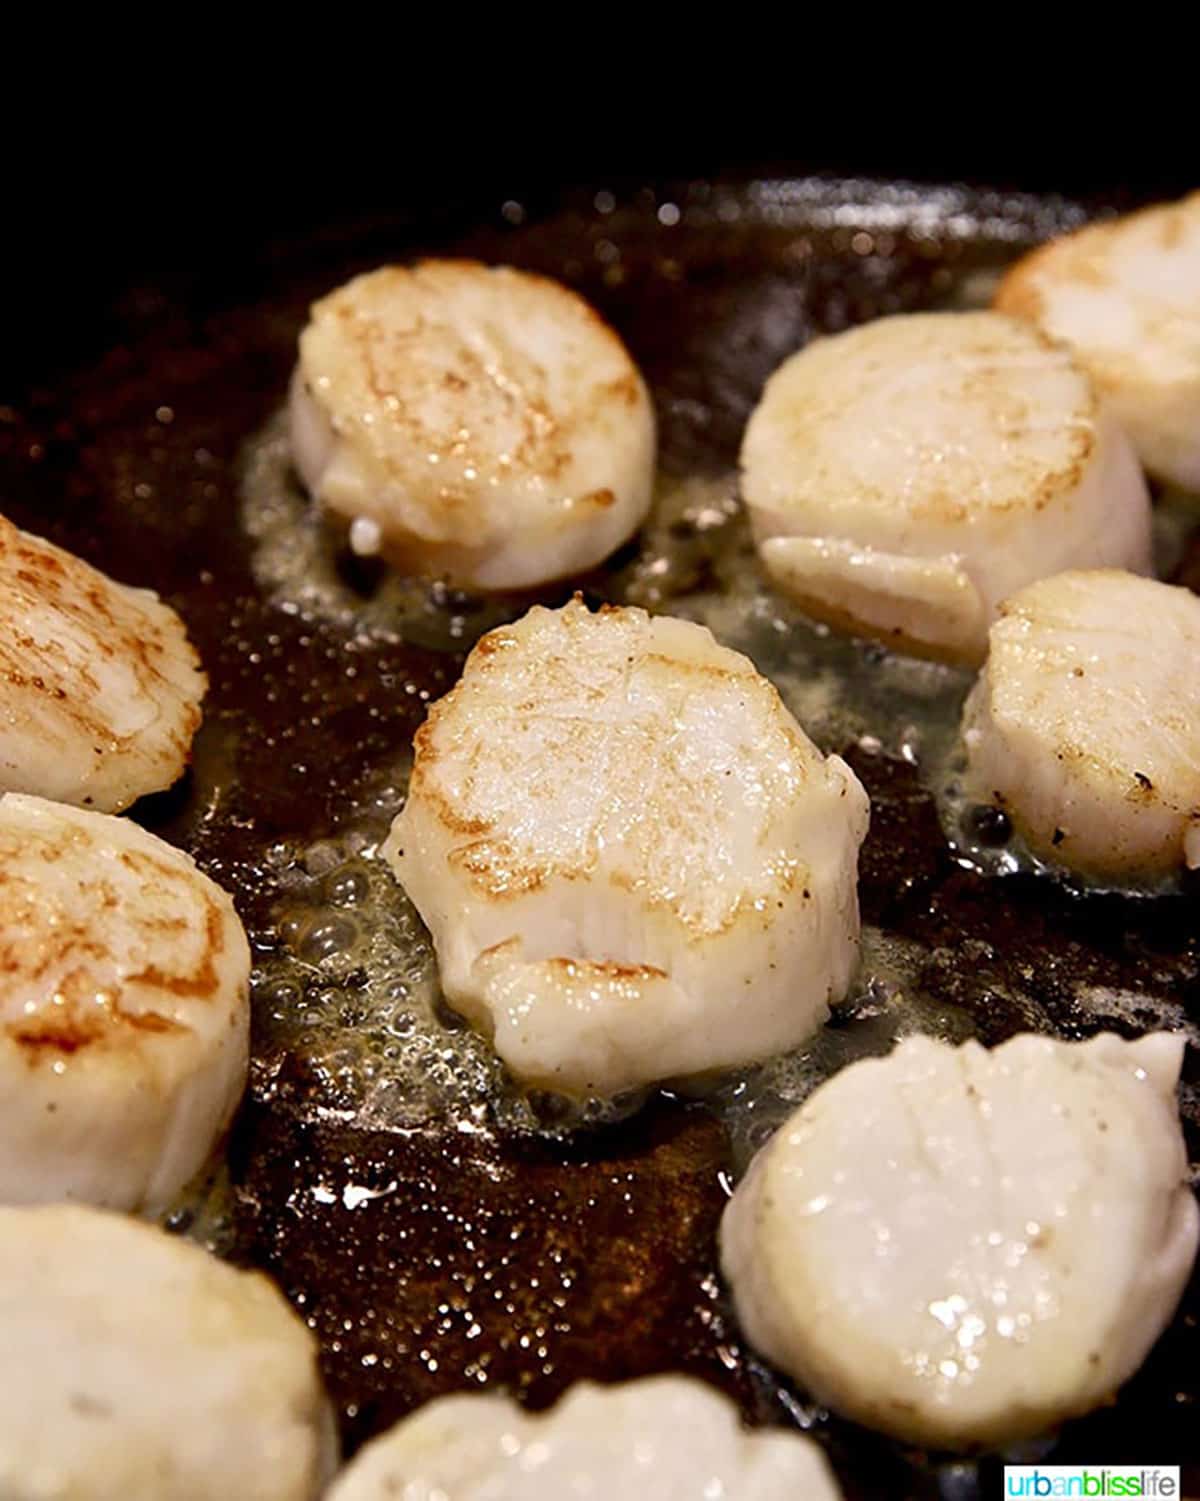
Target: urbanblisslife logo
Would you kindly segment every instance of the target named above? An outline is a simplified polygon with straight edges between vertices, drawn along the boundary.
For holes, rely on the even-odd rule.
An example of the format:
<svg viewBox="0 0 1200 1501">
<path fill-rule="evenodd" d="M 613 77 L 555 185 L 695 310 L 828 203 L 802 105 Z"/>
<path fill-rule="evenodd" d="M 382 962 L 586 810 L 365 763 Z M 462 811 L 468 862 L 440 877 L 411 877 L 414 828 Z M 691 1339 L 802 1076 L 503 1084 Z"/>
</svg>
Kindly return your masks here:
<svg viewBox="0 0 1200 1501">
<path fill-rule="evenodd" d="M 1004 1496 L 1009 1497 L 1036 1498 L 1108 1498 L 1125 1497 L 1180 1498 L 1180 1470 L 1178 1466 L 1040 1466 L 1006 1466 Z"/>
</svg>

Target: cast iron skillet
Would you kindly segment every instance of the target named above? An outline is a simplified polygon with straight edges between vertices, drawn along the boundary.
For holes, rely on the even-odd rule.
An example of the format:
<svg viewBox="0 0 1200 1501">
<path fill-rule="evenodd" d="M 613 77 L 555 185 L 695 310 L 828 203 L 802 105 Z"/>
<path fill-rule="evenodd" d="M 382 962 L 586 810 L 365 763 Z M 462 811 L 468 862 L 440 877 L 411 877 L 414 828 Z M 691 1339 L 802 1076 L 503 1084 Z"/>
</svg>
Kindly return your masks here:
<svg viewBox="0 0 1200 1501">
<path fill-rule="evenodd" d="M 463 657 L 282 609 L 254 581 L 238 492 L 242 446 L 281 405 L 308 301 L 361 268 L 434 250 L 505 261 L 563 278 L 593 300 L 624 336 L 656 396 L 664 470 L 676 476 L 727 471 L 766 374 L 810 336 L 890 311 L 945 305 L 975 276 L 1082 217 L 1072 203 L 961 189 L 912 189 L 858 181 L 664 184 L 621 197 L 588 190 L 535 213 L 520 203 L 487 204 L 466 233 L 392 220 L 337 224 L 290 242 L 246 246 L 235 277 L 130 286 L 109 312 L 104 347 L 88 341 L 52 379 L 0 409 L 1 496 L 9 516 L 127 581 L 155 586 L 182 611 L 213 682 L 193 772 L 179 788 L 134 810 L 233 892 L 261 966 L 280 948 L 280 899 L 298 850 L 334 833 L 423 718 L 424 701 L 450 686 Z M 229 1255 L 269 1271 L 316 1331 L 348 1452 L 416 1405 L 444 1392 L 512 1387 L 534 1407 L 552 1402 L 571 1382 L 685 1369 L 729 1392 L 753 1422 L 804 1424 L 829 1450 L 849 1497 L 968 1497 L 998 1493 L 998 1459 L 954 1462 L 917 1454 L 828 1415 L 756 1362 L 743 1346 L 717 1273 L 714 1245 L 731 1150 L 725 1130 L 705 1106 L 664 1094 L 621 1125 L 565 1137 L 439 1127 L 403 1132 L 364 1128 L 339 1098 L 336 1078 L 258 1025 L 251 1088 L 230 1145 L 228 1197 L 208 1227 Z M 1172 996 L 1195 1015 L 1200 955 L 1189 897 L 1078 899 L 1042 880 L 986 880 L 952 861 L 929 794 L 908 761 L 844 747 L 874 802 L 860 886 L 865 919 L 926 947 L 919 983 L 931 1000 L 962 1009 L 988 1043 L 1031 1023 L 1012 992 L 1036 996 L 1035 1024 L 1075 1038 L 1099 1025 L 1073 998 L 1079 976 L 1134 992 Z M 1200 1487 L 1198 1285 L 1195 1279 L 1169 1332 L 1114 1406 L 1066 1428 L 1050 1452 L 1058 1462 L 1178 1462 Z M 586 583 L 593 597 L 621 597 L 634 548 Z M 353 1023 L 355 974 L 341 977 Z M 1197 1081 L 1197 1058 L 1189 1048 L 1184 1079 Z M 1186 553 L 1182 577 L 1200 579 Z"/>
</svg>

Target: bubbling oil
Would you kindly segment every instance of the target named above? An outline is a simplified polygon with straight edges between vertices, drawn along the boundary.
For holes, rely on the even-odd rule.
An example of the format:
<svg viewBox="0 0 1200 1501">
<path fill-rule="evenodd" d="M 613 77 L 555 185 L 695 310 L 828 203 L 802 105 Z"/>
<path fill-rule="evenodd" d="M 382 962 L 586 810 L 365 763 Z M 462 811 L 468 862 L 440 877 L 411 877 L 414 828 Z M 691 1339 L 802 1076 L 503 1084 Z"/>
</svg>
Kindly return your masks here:
<svg viewBox="0 0 1200 1501">
<path fill-rule="evenodd" d="M 438 583 L 407 576 L 374 559 L 355 558 L 345 544 L 345 529 L 324 515 L 306 494 L 291 464 L 287 415 L 279 412 L 244 448 L 241 461 L 242 520 L 251 541 L 251 562 L 256 581 L 268 599 L 288 613 L 326 621 L 384 641 L 408 643 L 433 650 L 463 651 L 485 631 L 512 618 L 514 610 L 510 601 L 469 596 Z"/>
<path fill-rule="evenodd" d="M 310 1108 L 365 1127 L 393 1130 L 449 1129 L 558 1135 L 619 1120 L 639 1108 L 645 1093 L 582 1102 L 524 1090 L 512 1080 L 487 1041 L 454 1012 L 440 992 L 431 940 L 416 911 L 377 853 L 403 798 L 409 769 L 402 760 L 379 771 L 374 786 L 348 804 L 347 820 L 334 836 L 306 849 L 281 848 L 275 942 L 255 970 L 256 1054 L 293 1053 L 317 1083 Z M 693 620 L 754 661 L 816 744 L 828 753 L 853 747 L 912 763 L 935 798 L 947 840 L 961 863 L 992 877 L 1032 870 L 1051 875 L 1001 819 L 969 804 L 962 792 L 961 711 L 974 676 L 962 668 L 900 655 L 812 621 L 771 588 L 758 562 L 733 471 L 681 478 L 662 476 L 635 555 L 603 580 L 608 599 Z M 528 600 L 477 600 L 382 570 L 367 579 L 347 574 L 344 541 L 322 519 L 291 473 L 284 417 L 277 417 L 249 444 L 243 461 L 245 518 L 257 581 L 280 608 L 368 634 L 447 651 L 464 651 L 487 629 L 523 613 Z M 925 946 L 868 927 L 858 979 L 828 1026 L 802 1047 L 753 1067 L 687 1085 L 682 1092 L 704 1101 L 727 1124 L 738 1173 L 776 1128 L 824 1081 L 855 1059 L 886 1053 L 903 1037 L 921 1032 L 957 1044 L 976 1033 L 970 1014 L 930 997 L 919 977 L 939 955 Z M 1173 493 L 1156 508 L 1156 554 L 1163 571 L 1174 568 L 1200 515 L 1197 501 Z M 1100 1020 L 1128 1021 L 1136 1002 L 1097 991 L 1079 999 Z M 1050 1025 L 1033 993 L 1006 997 L 1032 1028 Z M 1169 1003 L 1139 997 L 1143 1017 Z"/>
<path fill-rule="evenodd" d="M 703 1098 L 724 1122 L 731 1142 L 733 1177 L 729 1189 L 772 1136 L 820 1087 L 842 1069 L 864 1058 L 886 1056 L 903 1039 L 922 1034 L 956 1046 L 977 1036 L 977 1022 L 969 1011 L 934 997 L 921 980 L 932 966 L 960 967 L 966 960 L 974 966 L 981 991 L 1003 999 L 1009 1012 L 1021 1016 L 1024 1030 L 1053 1033 L 1055 1028 L 1034 988 L 1035 972 L 1028 971 L 1028 989 L 1011 973 L 991 969 L 987 945 L 975 940 L 955 950 L 941 950 L 868 926 L 862 933 L 862 963 L 850 996 L 835 1011 L 825 1027 L 801 1047 L 686 1092 Z M 1072 987 L 1074 1005 L 1088 1021 L 1087 1031 L 1113 1030 L 1122 1035 L 1140 1035 L 1157 1029 L 1180 1033 L 1191 1047 L 1200 1049 L 1200 1029 L 1180 1003 L 1168 996 L 1081 981 Z M 1189 1120 L 1200 1120 L 1200 1089 L 1184 1080 L 1180 1085 L 1180 1110 Z M 1200 1182 L 1200 1160 L 1189 1164 L 1193 1181 Z"/>
<path fill-rule="evenodd" d="M 702 1096 L 723 1121 L 730 1137 L 735 1178 L 741 1175 L 773 1134 L 820 1086 L 847 1065 L 869 1057 L 886 1055 L 903 1038 L 923 1033 L 954 1044 L 972 1038 L 977 1030 L 969 1012 L 933 999 L 921 988 L 920 975 L 930 957 L 925 946 L 869 926 L 863 931 L 861 967 L 850 997 L 835 1010 L 829 1023 L 801 1047 L 720 1079 Z"/>
<path fill-rule="evenodd" d="M 457 1016 L 440 992 L 431 940 L 414 907 L 377 853 L 392 818 L 402 805 L 409 767 L 403 760 L 381 770 L 336 835 L 309 848 L 277 851 L 281 891 L 272 945 L 255 970 L 256 1055 L 301 1057 L 315 1084 L 311 1108 L 369 1128 L 404 1130 L 443 1127 L 555 1134 L 617 1120 L 639 1108 L 645 1092 L 576 1102 L 517 1087 L 484 1038 Z M 819 747 L 835 751 L 858 740 L 874 751 L 919 760 L 941 749 L 970 680 L 954 668 L 903 658 L 812 623 L 768 588 L 762 576 L 731 472 L 706 477 L 660 478 L 654 507 L 635 558 L 607 579 L 610 598 L 694 620 L 754 661 Z M 284 420 L 278 417 L 249 445 L 243 461 L 245 517 L 257 580 L 280 607 L 355 629 L 460 651 L 488 627 L 519 612 L 509 599 L 454 614 L 422 584 L 389 575 L 365 597 L 339 571 L 340 540 L 323 525 L 291 473 Z M 962 1034 L 967 1020 L 921 1004 L 908 981 L 916 957 L 878 933 L 870 941 L 860 984 L 841 1016 L 855 1019 L 793 1054 L 700 1089 L 740 1141 L 789 1111 L 805 1089 L 852 1057 L 883 1050 L 908 1027 Z"/>
<path fill-rule="evenodd" d="M 523 1089 L 513 1081 L 487 1041 L 448 1005 L 439 987 L 436 960 L 428 929 L 379 853 L 392 817 L 402 806 L 408 768 L 391 766 L 372 796 L 358 799 L 358 816 L 346 830 L 299 850 L 279 850 L 281 898 L 276 906 L 273 947 L 256 965 L 252 980 L 257 1055 L 268 1058 L 291 1055 L 301 1059 L 315 1087 L 306 1098 L 306 1107 L 317 1117 L 333 1117 L 365 1129 L 404 1130 L 443 1129 L 551 1135 L 622 1119 L 640 1106 L 641 1096 L 574 1100 Z"/>
<path fill-rule="evenodd" d="M 198 1244 L 211 1254 L 223 1257 L 231 1256 L 236 1249 L 237 1237 L 233 1191 L 222 1142 L 214 1154 L 213 1160 L 191 1184 L 187 1185 L 162 1218 L 163 1227 L 173 1233 L 182 1235 Z"/>
<path fill-rule="evenodd" d="M 746 516 L 738 498 L 736 474 L 729 474 L 661 483 L 638 558 L 615 578 L 615 591 L 620 601 L 690 619 L 709 628 L 721 643 L 746 655 L 775 686 L 786 705 L 816 744 L 826 751 L 843 751 L 854 743 L 916 763 L 943 757 L 954 735 L 963 700 L 972 680 L 968 672 L 945 664 L 897 655 L 880 645 L 841 634 L 809 618 L 771 587 L 760 567 Z"/>
<path fill-rule="evenodd" d="M 955 739 L 946 755 L 930 766 L 926 780 L 934 795 L 939 820 L 949 846 L 960 865 L 994 879 L 1020 874 L 1035 874 L 1079 896 L 1113 894 L 1151 898 L 1178 893 L 1182 888 L 1183 871 L 1143 881 L 1130 877 L 1119 883 L 1088 875 L 1048 861 L 1032 849 L 1004 811 L 994 806 L 975 802 L 964 791 L 966 759 L 961 740 Z"/>
</svg>

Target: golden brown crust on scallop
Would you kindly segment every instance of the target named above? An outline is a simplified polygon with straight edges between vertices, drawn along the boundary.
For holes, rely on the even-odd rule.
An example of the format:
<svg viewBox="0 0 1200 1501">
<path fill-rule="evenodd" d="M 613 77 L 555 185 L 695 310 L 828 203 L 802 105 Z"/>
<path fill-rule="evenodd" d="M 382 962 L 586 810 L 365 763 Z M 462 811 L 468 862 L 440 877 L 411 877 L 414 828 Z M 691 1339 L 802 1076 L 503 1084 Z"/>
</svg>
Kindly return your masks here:
<svg viewBox="0 0 1200 1501">
<path fill-rule="evenodd" d="M 0 819 L 0 968 L 8 1006 L 0 1004 L 0 1027 L 31 1063 L 96 1047 L 126 1050 L 167 1034 L 191 1030 L 188 1008 L 228 1002 L 222 967 L 231 915 L 183 855 L 114 844 L 114 838 L 80 820 L 95 817 L 64 808 L 57 825 Z M 134 826 L 114 821 L 118 840 L 134 836 Z M 177 1014 L 164 1015 L 163 1006 L 180 1004 Z"/>
<path fill-rule="evenodd" d="M 701 783 L 718 781 L 721 773 L 682 764 L 670 715 L 642 716 L 620 727 L 613 723 L 623 686 L 603 674 L 589 687 L 576 669 L 596 648 L 597 634 L 612 628 L 628 637 L 621 659 L 625 686 L 649 673 L 674 705 L 720 695 L 749 718 L 782 769 L 781 779 L 801 783 L 809 773 L 813 754 L 801 742 L 773 687 L 742 657 L 711 645 L 705 658 L 665 653 L 650 639 L 629 632 L 629 617 L 640 612 L 612 610 L 593 615 L 577 602 L 561 613 L 561 632 L 538 658 L 537 676 L 512 674 L 509 652 L 526 633 L 508 626 L 482 637 L 459 684 L 432 707 L 416 738 L 411 790 L 457 841 L 447 858 L 453 868 L 467 875 L 479 895 L 505 901 L 541 888 L 554 879 L 580 880 L 596 873 L 602 842 L 599 832 L 612 807 L 643 800 L 647 767 L 676 782 L 674 796 L 654 800 L 655 833 L 644 836 L 650 846 L 659 840 L 686 840 L 695 809 L 720 798 L 715 784 L 706 795 Z M 607 791 L 570 847 L 549 860 L 541 843 L 523 842 L 510 798 L 500 805 L 479 794 L 476 767 L 509 765 L 508 738 L 543 719 L 555 734 L 553 758 L 603 782 Z M 727 930 L 744 914 L 746 903 L 786 897 L 796 884 L 795 868 L 783 866 L 765 873 L 762 890 L 735 893 L 718 914 L 680 918 L 696 937 L 710 937 Z M 612 883 L 632 889 L 649 905 L 676 906 L 672 880 L 635 868 L 610 872 Z M 469 720 L 470 705 L 496 680 L 496 717 L 485 738 Z M 532 774 L 527 748 L 512 758 L 511 773 L 517 785 Z"/>
<path fill-rule="evenodd" d="M 381 479 L 402 487 L 422 520 L 421 539 L 472 549 L 479 541 L 490 487 L 556 484 L 574 463 L 577 436 L 610 401 L 633 407 L 646 400 L 644 387 L 618 336 L 589 304 L 561 284 L 543 276 L 468 260 L 444 259 L 384 267 L 344 285 L 313 305 L 311 322 L 301 339 L 301 364 L 309 394 L 328 411 L 336 434 L 353 433 L 371 451 Z M 515 309 L 528 304 L 531 318 L 554 317 L 573 350 L 568 379 L 542 365 L 492 318 L 488 301 L 498 286 Z M 616 498 L 602 488 L 576 497 L 576 503 L 607 508 Z M 616 375 L 591 380 L 587 373 L 599 357 Z M 470 425 L 463 420 L 462 394 L 469 394 Z M 419 494 L 431 476 L 437 480 L 423 503 Z M 478 300 L 473 322 L 461 311 Z"/>
<path fill-rule="evenodd" d="M 177 615 L 150 594 L 115 583 L 78 558 L 20 530 L 0 516 L 0 705 L 5 710 L 4 768 L 0 770 L 0 790 L 30 791 L 115 812 L 142 794 L 172 785 L 187 764 L 208 679 Z"/>
<path fill-rule="evenodd" d="M 995 309 L 1062 336 L 1074 344 L 1096 382 L 1107 396 L 1120 398 L 1140 382 L 1171 381 L 1155 363 L 1155 348 L 1160 345 L 1177 363 L 1187 342 L 1178 338 L 1184 326 L 1178 292 L 1162 291 L 1145 269 L 1131 271 L 1129 257 L 1138 257 L 1151 248 L 1167 257 L 1182 248 L 1188 238 L 1200 235 L 1200 195 L 1199 191 L 1173 204 L 1153 204 L 1127 215 L 1087 224 L 1070 234 L 1049 241 L 1020 259 L 1002 278 L 992 300 Z M 1059 297 L 1075 289 L 1088 292 L 1124 305 L 1136 321 L 1136 336 L 1108 332 L 1103 316 L 1069 317 L 1059 306 Z"/>
</svg>

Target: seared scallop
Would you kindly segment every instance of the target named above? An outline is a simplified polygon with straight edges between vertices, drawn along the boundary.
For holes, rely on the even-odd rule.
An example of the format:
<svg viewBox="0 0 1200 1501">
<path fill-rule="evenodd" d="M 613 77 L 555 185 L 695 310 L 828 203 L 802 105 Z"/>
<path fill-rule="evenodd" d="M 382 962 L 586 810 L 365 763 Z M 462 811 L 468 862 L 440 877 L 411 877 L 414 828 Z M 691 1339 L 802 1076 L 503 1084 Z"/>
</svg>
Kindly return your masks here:
<svg viewBox="0 0 1200 1501">
<path fill-rule="evenodd" d="M 493 1037 L 498 1053 L 518 1078 L 565 1094 L 607 1096 L 633 1086 L 755 1059 L 798 1043 L 816 1029 L 845 990 L 858 953 L 857 853 L 869 820 L 866 795 L 845 763 L 818 752 L 747 658 L 722 647 L 701 626 L 635 609 L 588 610 L 577 599 L 558 612 L 536 607 L 517 623 L 481 638 L 456 689 L 435 705 L 418 735 L 409 797 L 382 851 L 433 933 L 446 998 Z"/>
<path fill-rule="evenodd" d="M 994 303 L 1000 310 L 1029 320 L 1070 345 L 1091 374 L 1151 473 L 1183 488 L 1200 492 L 1200 191 L 1179 202 L 1159 205 L 1122 218 L 1088 226 L 1030 253 L 1011 270 L 998 289 Z"/>
<path fill-rule="evenodd" d="M 207 682 L 180 617 L 150 591 L 121 585 L 74 556 L 19 529 L 0 516 L 0 791 L 25 792 L 107 812 L 118 812 L 143 795 L 172 786 L 186 766 Z"/>
<path fill-rule="evenodd" d="M 522 271 L 465 261 L 431 261 L 383 268 L 356 278 L 313 306 L 290 393 L 293 458 L 311 495 L 350 524 L 349 544 L 362 554 L 381 551 L 402 567 L 482 590 L 519 589 L 586 570 L 602 561 L 638 529 L 650 505 L 655 457 L 655 421 L 645 384 L 619 338 L 580 297 L 554 281 Z"/>
<path fill-rule="evenodd" d="M 1200 600 L 1190 591 L 1112 570 L 1065 573 L 1029 586 L 1008 600 L 991 632 L 988 661 L 966 704 L 962 723 L 968 764 L 963 786 L 975 802 L 1001 807 L 1035 855 L 1048 863 L 1103 880 L 1144 885 L 1200 862 Z"/>
<path fill-rule="evenodd" d="M 382 1501 L 402 1497 L 418 1501 L 564 1501 L 568 1497 L 654 1497 L 656 1501 L 698 1501 L 702 1498 L 735 1498 L 739 1501 L 836 1501 L 840 1494 L 819 1446 L 798 1432 L 744 1430 L 730 1401 L 692 1377 L 662 1376 L 610 1386 L 579 1383 L 549 1412 L 531 1415 L 504 1396 L 456 1395 L 434 1401 L 367 1446 L 333 1486 L 328 1501 Z"/>
<path fill-rule="evenodd" d="M 320 1385 L 315 1340 L 272 1284 L 258 1273 L 238 1271 L 182 1239 L 114 1214 L 66 1205 L 0 1210 L 0 1495 L 10 1501 L 315 1501 L 336 1457 L 331 1416 Z"/>
<path fill-rule="evenodd" d="M 1137 1368 L 1172 1316 L 1196 1256 L 1199 1219 L 1174 1097 L 1184 1038 L 1160 1032 L 1130 1043 L 1108 1033 L 1078 1044 L 1026 1033 L 989 1052 L 973 1041 L 958 1048 L 920 1036 L 901 1043 L 889 1057 L 856 1062 L 819 1088 L 763 1149 L 724 1212 L 720 1255 L 749 1342 L 824 1402 L 901 1440 L 944 1449 L 970 1449 L 1028 1437 L 1104 1403 Z"/>
<path fill-rule="evenodd" d="M 1090 380 L 1065 348 L 1018 321 L 987 312 L 906 315 L 887 318 L 811 344 L 773 374 L 747 428 L 742 451 L 742 486 L 762 562 L 775 584 L 815 616 L 908 650 L 971 662 L 981 660 L 999 601 L 1027 582 L 1070 566 L 1113 565 L 1148 573 L 1151 561 L 1149 496 L 1130 443 L 1101 405 Z"/>
<path fill-rule="evenodd" d="M 184 855 L 127 819 L 88 812 L 13 793 L 0 798 L 0 957 L 5 979 L 0 1005 L 0 1203 L 70 1200 L 159 1214 L 204 1165 L 241 1097 L 248 1067 L 248 943 L 229 898 Z"/>
</svg>

